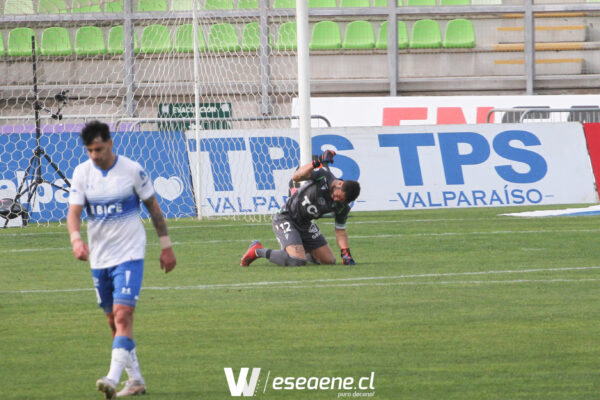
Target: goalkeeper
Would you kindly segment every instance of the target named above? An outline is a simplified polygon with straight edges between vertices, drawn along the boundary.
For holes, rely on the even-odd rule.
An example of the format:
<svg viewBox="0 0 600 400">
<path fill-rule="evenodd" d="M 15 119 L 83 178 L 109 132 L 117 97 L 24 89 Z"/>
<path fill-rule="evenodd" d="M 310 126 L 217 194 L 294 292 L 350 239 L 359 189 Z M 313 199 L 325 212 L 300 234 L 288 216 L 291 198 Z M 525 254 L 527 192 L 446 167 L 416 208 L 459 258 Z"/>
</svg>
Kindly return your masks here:
<svg viewBox="0 0 600 400">
<path fill-rule="evenodd" d="M 281 247 L 280 250 L 263 248 L 259 241 L 253 241 L 241 260 L 241 266 L 248 266 L 257 258 L 265 258 L 273 263 L 283 266 L 301 266 L 306 265 L 308 261 L 320 264 L 335 264 L 336 259 L 327 241 L 313 220 L 319 218 L 325 214 L 333 212 L 335 216 L 335 234 L 337 243 L 341 251 L 342 264 L 347 265 L 355 264 L 350 252 L 345 225 L 351 207 L 350 203 L 356 199 L 360 192 L 360 186 L 357 181 L 337 179 L 334 175 L 322 166 L 333 163 L 335 152 L 328 150 L 317 159 L 311 163 L 302 166 L 291 176 L 294 182 L 308 181 L 289 197 L 282 209 L 273 218 L 272 224 L 275 235 Z"/>
</svg>

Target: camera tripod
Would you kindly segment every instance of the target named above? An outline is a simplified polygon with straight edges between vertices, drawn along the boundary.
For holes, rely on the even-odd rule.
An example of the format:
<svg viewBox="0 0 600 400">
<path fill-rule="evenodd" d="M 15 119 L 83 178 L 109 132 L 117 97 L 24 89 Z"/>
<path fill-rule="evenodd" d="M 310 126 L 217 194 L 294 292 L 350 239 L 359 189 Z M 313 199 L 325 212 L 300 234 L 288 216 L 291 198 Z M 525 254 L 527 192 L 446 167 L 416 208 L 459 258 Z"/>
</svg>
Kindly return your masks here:
<svg viewBox="0 0 600 400">
<path fill-rule="evenodd" d="M 41 134 L 41 125 L 39 112 L 42 110 L 50 113 L 53 119 L 62 120 L 61 110 L 67 103 L 68 98 L 67 96 L 68 90 L 63 90 L 58 94 L 54 96 L 55 100 L 61 102 L 55 114 L 42 105 L 39 100 L 39 96 L 37 84 L 37 66 L 36 55 L 35 36 L 32 36 L 32 51 L 33 81 L 34 101 L 33 105 L 35 124 L 36 144 L 23 177 L 19 185 L 15 196 L 13 200 L 13 206 L 17 211 L 11 214 L 6 218 L 4 226 L 6 228 L 10 219 L 15 218 L 20 214 L 23 221 L 23 226 L 27 226 L 29 219 L 30 209 L 36 200 L 39 188 L 43 183 L 49 184 L 51 187 L 68 192 L 71 185 L 67 177 L 52 160 L 40 144 Z M 46 160 L 49 164 L 65 183 L 67 187 L 60 186 L 43 178 L 42 173 L 42 158 Z M 27 194 L 27 207 L 19 207 L 19 200 L 25 196 Z"/>
</svg>

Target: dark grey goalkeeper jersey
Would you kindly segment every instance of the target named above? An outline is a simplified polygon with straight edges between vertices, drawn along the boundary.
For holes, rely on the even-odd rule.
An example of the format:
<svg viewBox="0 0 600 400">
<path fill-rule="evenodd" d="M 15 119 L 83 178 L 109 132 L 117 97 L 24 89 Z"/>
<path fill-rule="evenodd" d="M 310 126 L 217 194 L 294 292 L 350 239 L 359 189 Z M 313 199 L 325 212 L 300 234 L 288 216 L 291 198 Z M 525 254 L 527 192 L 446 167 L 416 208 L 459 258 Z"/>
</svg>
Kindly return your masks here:
<svg viewBox="0 0 600 400">
<path fill-rule="evenodd" d="M 319 168 L 311 172 L 311 179 L 297 190 L 287 201 L 281 210 L 281 214 L 285 215 L 300 227 L 307 227 L 311 225 L 311 220 L 320 218 L 322 215 L 333 212 L 335 216 L 335 227 L 343 230 L 351 207 L 347 204 L 333 201 L 331 197 L 330 186 L 336 178 L 332 173 L 323 168 Z"/>
</svg>

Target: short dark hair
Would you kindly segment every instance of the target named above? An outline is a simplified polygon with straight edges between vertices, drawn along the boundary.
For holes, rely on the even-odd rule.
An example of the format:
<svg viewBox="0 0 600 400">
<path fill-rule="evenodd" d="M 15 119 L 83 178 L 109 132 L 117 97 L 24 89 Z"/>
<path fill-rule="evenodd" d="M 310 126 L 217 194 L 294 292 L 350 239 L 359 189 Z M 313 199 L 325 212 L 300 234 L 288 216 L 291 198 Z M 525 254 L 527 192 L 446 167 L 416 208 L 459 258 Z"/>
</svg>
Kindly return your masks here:
<svg viewBox="0 0 600 400">
<path fill-rule="evenodd" d="M 351 180 L 345 180 L 342 186 L 342 189 L 345 194 L 346 202 L 350 203 L 356 200 L 360 193 L 360 185 L 357 181 Z"/>
<path fill-rule="evenodd" d="M 111 139 L 110 131 L 109 126 L 105 123 L 95 120 L 93 121 L 87 122 L 81 132 L 81 138 L 84 145 L 87 146 L 91 144 L 97 137 L 101 138 L 104 143 Z"/>
</svg>

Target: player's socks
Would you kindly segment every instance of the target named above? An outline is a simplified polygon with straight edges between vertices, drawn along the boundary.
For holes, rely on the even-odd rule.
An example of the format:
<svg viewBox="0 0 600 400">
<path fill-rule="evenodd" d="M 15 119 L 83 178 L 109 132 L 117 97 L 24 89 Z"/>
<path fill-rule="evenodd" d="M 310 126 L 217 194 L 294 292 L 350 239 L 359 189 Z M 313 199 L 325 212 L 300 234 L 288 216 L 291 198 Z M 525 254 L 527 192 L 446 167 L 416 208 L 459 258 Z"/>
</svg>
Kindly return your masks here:
<svg viewBox="0 0 600 400">
<path fill-rule="evenodd" d="M 290 256 L 285 250 L 281 250 L 263 249 L 258 249 L 256 252 L 257 256 L 267 258 L 271 262 L 281 266 L 301 266 L 306 265 L 306 260 Z M 264 251 L 264 255 L 259 255 L 259 251 L 263 252 Z"/>
<path fill-rule="evenodd" d="M 129 353 L 130 357 L 129 362 L 125 367 L 125 369 L 130 379 L 138 381 L 144 382 L 140 369 L 135 346 Z"/>
<path fill-rule="evenodd" d="M 256 257 L 269 258 L 270 255 L 272 250 L 267 248 L 259 248 L 255 250 Z"/>
<path fill-rule="evenodd" d="M 135 348 L 135 343 L 132 339 L 125 336 L 116 336 L 113 340 L 111 363 L 109 373 L 107 374 L 107 378 L 114 382 L 119 383 L 124 367 L 130 362 L 130 351 Z"/>
</svg>

